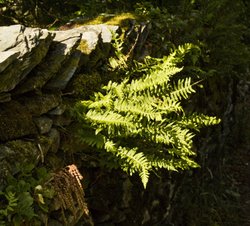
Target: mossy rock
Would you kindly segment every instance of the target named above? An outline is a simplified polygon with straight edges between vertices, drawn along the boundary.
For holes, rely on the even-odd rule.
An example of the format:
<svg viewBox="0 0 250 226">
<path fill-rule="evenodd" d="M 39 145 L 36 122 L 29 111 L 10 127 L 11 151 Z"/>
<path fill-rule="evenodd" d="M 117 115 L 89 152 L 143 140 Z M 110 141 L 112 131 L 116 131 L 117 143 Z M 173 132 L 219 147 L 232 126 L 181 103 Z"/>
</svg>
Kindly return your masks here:
<svg viewBox="0 0 250 226">
<path fill-rule="evenodd" d="M 1 104 L 0 107 L 0 141 L 4 141 L 11 140 L 22 137 L 27 135 L 36 134 L 37 134 L 37 130 L 35 125 L 32 120 L 32 117 L 29 111 L 22 105 L 18 102 L 16 101 L 12 101 L 10 102 Z"/>
<path fill-rule="evenodd" d="M 62 101 L 61 98 L 60 94 L 56 94 L 46 94 L 36 95 L 36 94 L 31 97 L 22 97 L 20 100 L 20 101 L 28 110 L 33 116 L 39 116 L 48 112 L 59 105 L 61 102 Z"/>
<path fill-rule="evenodd" d="M 74 97 L 78 99 L 83 99 L 87 98 L 93 94 L 94 92 L 98 90 L 101 85 L 101 80 L 102 82 L 101 75 L 97 72 L 93 72 L 89 74 L 81 74 L 75 75 L 75 76 L 68 87 L 68 91 L 74 93 Z"/>
</svg>

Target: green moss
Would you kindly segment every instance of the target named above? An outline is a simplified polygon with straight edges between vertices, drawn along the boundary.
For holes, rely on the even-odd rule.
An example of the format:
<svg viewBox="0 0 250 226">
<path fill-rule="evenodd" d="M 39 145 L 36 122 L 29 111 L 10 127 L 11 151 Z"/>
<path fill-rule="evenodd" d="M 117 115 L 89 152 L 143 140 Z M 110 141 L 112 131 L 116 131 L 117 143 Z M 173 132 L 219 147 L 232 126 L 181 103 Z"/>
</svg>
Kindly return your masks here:
<svg viewBox="0 0 250 226">
<path fill-rule="evenodd" d="M 31 141 L 15 140 L 16 141 L 11 141 L 6 144 L 6 145 L 9 149 L 13 151 L 12 154 L 12 155 L 7 156 L 8 161 L 15 163 L 22 163 L 26 162 L 30 163 L 34 163 L 38 161 L 39 152 L 38 147 L 36 143 Z"/>
<path fill-rule="evenodd" d="M 71 81 L 70 89 L 74 91 L 74 94 L 77 99 L 87 98 L 91 95 L 96 91 L 97 91 L 100 86 L 101 82 L 101 76 L 99 73 L 95 72 L 91 72 L 90 74 L 79 74 L 73 78 L 72 83 Z"/>
<path fill-rule="evenodd" d="M 1 106 L 0 113 L 0 139 L 1 141 L 5 141 L 15 139 L 24 136 L 32 134 L 36 134 L 37 132 L 36 128 L 32 120 L 32 117 L 29 111 L 19 103 L 15 101 L 10 101 L 12 102 L 2 104 Z"/>
<path fill-rule="evenodd" d="M 92 50 L 90 49 L 89 48 L 87 41 L 82 39 L 80 42 L 78 47 L 76 48 L 79 50 L 84 54 L 89 55 L 90 54 Z"/>
<path fill-rule="evenodd" d="M 86 25 L 103 24 L 112 25 L 116 25 L 122 27 L 127 26 L 127 22 L 131 20 L 140 20 L 140 17 L 132 13 L 120 13 L 122 14 L 114 15 L 115 16 L 99 15 L 98 17 L 90 19 L 81 24 L 77 25 L 79 26 Z"/>
</svg>

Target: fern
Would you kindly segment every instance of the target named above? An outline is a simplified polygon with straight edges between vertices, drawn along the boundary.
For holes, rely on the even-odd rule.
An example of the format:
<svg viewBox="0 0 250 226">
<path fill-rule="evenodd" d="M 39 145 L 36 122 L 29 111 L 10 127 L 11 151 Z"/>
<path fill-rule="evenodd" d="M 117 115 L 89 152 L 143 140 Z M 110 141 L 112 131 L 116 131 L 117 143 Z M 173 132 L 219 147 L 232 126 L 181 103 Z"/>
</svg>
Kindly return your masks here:
<svg viewBox="0 0 250 226">
<path fill-rule="evenodd" d="M 5 192 L 0 192 L 0 195 L 4 196 L 7 200 L 8 202 L 7 206 L 3 209 L 0 209 L 0 220 L 3 217 L 7 217 L 12 213 L 14 212 L 14 208 L 16 208 L 18 200 L 15 194 L 15 193 L 8 191 L 10 192 L 3 193 Z"/>
<path fill-rule="evenodd" d="M 138 79 L 125 79 L 120 83 L 110 81 L 103 89 L 102 92 L 96 93 L 91 100 L 81 102 L 76 105 L 75 110 L 80 122 L 84 124 L 86 128 L 91 128 L 92 133 L 85 132 L 81 134 L 83 141 L 93 146 L 95 145 L 100 149 L 105 151 L 114 157 L 114 161 L 126 172 L 131 175 L 137 172 L 141 179 L 143 186 L 146 187 L 149 178 L 150 172 L 162 168 L 175 171 L 187 169 L 200 166 L 191 158 L 197 154 L 193 149 L 193 143 L 194 131 L 198 131 L 201 127 L 218 124 L 219 120 L 217 118 L 195 113 L 186 113 L 181 105 L 181 101 L 189 98 L 191 94 L 195 92 L 191 78 L 177 79 L 174 76 L 183 70 L 175 65 L 182 60 L 186 52 L 191 49 L 193 45 L 187 44 L 172 52 L 169 56 L 162 59 L 147 58 L 144 65 L 140 63 L 135 64 L 140 72 L 145 73 Z M 147 68 L 150 64 L 151 68 Z"/>
<path fill-rule="evenodd" d="M 192 86 L 191 82 L 191 78 L 188 78 L 184 79 L 179 79 L 176 85 L 175 83 L 173 87 L 175 89 L 170 94 L 171 99 L 176 100 L 186 99 L 190 96 L 188 95 L 195 92 L 195 91 Z"/>
<path fill-rule="evenodd" d="M 116 144 L 110 140 L 109 140 L 105 143 L 105 147 L 106 151 L 110 152 L 120 159 L 122 167 L 122 169 L 130 175 L 131 175 L 135 172 L 138 172 L 144 187 L 146 187 L 148 181 L 149 175 L 149 171 L 151 170 L 151 166 L 145 155 L 141 152 L 137 152 L 137 148 L 127 149 L 129 148 L 118 146 L 120 147 L 116 147 Z"/>
</svg>

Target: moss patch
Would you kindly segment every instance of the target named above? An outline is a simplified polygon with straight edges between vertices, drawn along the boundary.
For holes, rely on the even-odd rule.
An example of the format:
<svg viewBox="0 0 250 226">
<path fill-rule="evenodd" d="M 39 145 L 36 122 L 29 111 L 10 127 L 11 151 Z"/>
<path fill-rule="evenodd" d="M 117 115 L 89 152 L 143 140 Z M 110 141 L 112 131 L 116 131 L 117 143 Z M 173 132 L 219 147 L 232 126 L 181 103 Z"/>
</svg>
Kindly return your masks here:
<svg viewBox="0 0 250 226">
<path fill-rule="evenodd" d="M 28 135 L 33 134 L 37 134 L 37 130 L 32 120 L 32 117 L 30 113 L 26 109 L 26 108 L 19 103 L 15 101 L 12 101 L 7 103 L 1 104 L 0 113 L 0 141 L 5 141 L 14 139 Z"/>
<path fill-rule="evenodd" d="M 131 20 L 140 20 L 140 17 L 132 13 L 120 13 L 122 14 L 114 15 L 99 15 L 98 17 L 90 19 L 82 23 L 77 25 L 77 26 L 88 25 L 102 24 L 111 25 L 116 25 L 122 27 L 127 26 L 127 22 Z"/>
</svg>

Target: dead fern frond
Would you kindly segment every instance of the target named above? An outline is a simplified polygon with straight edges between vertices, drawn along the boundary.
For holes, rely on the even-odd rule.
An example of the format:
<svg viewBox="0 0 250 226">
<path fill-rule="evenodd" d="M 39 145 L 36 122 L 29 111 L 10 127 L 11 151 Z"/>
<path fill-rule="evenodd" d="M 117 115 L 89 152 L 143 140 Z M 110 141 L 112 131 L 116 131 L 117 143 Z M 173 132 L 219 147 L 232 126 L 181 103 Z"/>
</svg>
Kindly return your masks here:
<svg viewBox="0 0 250 226">
<path fill-rule="evenodd" d="M 76 165 L 72 164 L 67 166 L 56 173 L 54 174 L 53 179 L 53 185 L 56 192 L 58 196 L 62 211 L 64 222 L 66 225 L 70 222 L 67 222 L 65 215 L 65 210 L 69 210 L 72 214 L 74 218 L 74 222 L 77 223 L 83 215 L 86 218 L 90 224 L 91 225 L 93 225 L 93 222 L 89 214 L 89 211 L 84 196 L 85 196 L 81 181 L 83 177 L 76 166 Z"/>
</svg>

